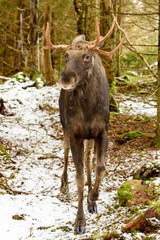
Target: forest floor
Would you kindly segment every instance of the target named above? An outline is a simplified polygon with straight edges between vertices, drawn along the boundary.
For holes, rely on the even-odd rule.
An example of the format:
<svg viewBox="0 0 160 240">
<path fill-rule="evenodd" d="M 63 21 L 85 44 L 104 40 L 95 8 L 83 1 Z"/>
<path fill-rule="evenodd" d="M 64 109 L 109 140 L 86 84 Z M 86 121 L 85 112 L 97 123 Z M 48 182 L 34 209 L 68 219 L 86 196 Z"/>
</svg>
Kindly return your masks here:
<svg viewBox="0 0 160 240">
<path fill-rule="evenodd" d="M 40 89 L 33 87 L 28 87 L 32 82 L 28 79 L 24 82 L 19 82 L 15 79 L 11 79 L 0 85 L 0 96 L 3 100 L 4 107 L 0 115 L 0 223 L 0 238 L 4 240 L 23 240 L 27 239 L 44 240 L 64 239 L 68 240 L 77 239 L 87 239 L 92 237 L 96 239 L 104 239 L 100 237 L 106 232 L 111 232 L 116 230 L 120 237 L 127 240 L 138 239 L 160 239 L 160 229 L 153 233 L 146 234 L 134 231 L 130 233 L 125 233 L 121 231 L 127 220 L 131 217 L 135 217 L 138 211 L 143 211 L 149 207 L 147 206 L 120 207 L 117 195 L 117 191 L 121 185 L 128 179 L 132 179 L 133 175 L 144 163 L 149 162 L 155 159 L 160 159 L 160 150 L 154 145 L 154 141 L 156 125 L 156 102 L 147 94 L 136 89 L 129 89 L 124 93 L 124 86 L 117 87 L 118 91 L 115 95 L 120 107 L 120 113 L 111 113 L 110 120 L 108 150 L 106 156 L 106 173 L 100 188 L 100 196 L 98 202 L 98 214 L 91 214 L 87 212 L 87 186 L 85 186 L 84 195 L 84 204 L 86 220 L 86 233 L 82 236 L 74 235 L 74 224 L 77 208 L 77 194 L 75 178 L 75 170 L 70 152 L 69 170 L 69 195 L 64 195 L 60 193 L 60 180 L 63 169 L 63 134 L 59 119 L 58 99 L 60 91 L 58 85 L 54 86 L 47 86 Z M 131 131 L 138 131 L 146 134 L 129 141 L 121 136 L 125 133 Z M 160 183 L 159 179 L 155 178 L 158 188 L 160 187 Z M 155 89 L 147 89 L 151 94 Z M 146 92 L 146 84 L 144 88 Z"/>
</svg>

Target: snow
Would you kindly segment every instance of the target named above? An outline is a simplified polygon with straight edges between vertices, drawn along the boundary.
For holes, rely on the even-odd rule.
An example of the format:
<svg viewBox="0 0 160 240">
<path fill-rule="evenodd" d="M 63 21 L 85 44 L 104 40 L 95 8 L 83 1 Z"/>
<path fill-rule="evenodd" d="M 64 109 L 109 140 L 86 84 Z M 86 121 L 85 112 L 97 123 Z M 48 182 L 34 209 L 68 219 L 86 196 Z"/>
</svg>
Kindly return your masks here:
<svg viewBox="0 0 160 240">
<path fill-rule="evenodd" d="M 82 239 L 81 236 L 74 235 L 74 224 L 77 208 L 77 193 L 74 167 L 70 157 L 68 173 L 69 177 L 69 195 L 66 196 L 60 193 L 60 180 L 63 169 L 63 146 L 61 126 L 59 122 L 58 97 L 60 90 L 58 85 L 37 89 L 34 87 L 23 88 L 33 83 L 28 79 L 19 83 L 16 79 L 10 79 L 0 86 L 0 97 L 4 100 L 6 109 L 11 115 L 6 116 L 0 115 L 0 136 L 12 143 L 13 153 L 11 150 L 11 158 L 15 163 L 11 163 L 12 168 L 8 168 L 4 165 L 0 166 L 0 172 L 7 177 L 14 173 L 14 177 L 7 182 L 13 190 L 25 192 L 18 195 L 6 194 L 0 195 L 0 217 L 1 239 L 6 240 L 19 240 L 32 239 L 39 240 Z M 120 174 L 114 176 L 113 171 L 116 168 L 121 171 L 122 165 L 116 166 L 111 161 L 107 161 L 108 175 L 104 180 L 100 188 L 100 198 L 98 201 L 98 214 L 89 214 L 87 211 L 87 187 L 85 187 L 84 194 L 85 198 L 84 203 L 87 228 L 83 238 L 103 233 L 107 227 L 118 229 L 121 224 L 123 214 L 126 218 L 127 209 L 121 208 L 121 216 L 116 215 L 116 211 L 113 207 L 116 203 L 117 189 L 124 180 Z M 132 163 L 132 159 L 126 159 L 122 167 L 127 169 L 128 165 Z M 131 102 L 120 104 L 122 110 L 125 104 L 131 108 Z M 127 240 L 132 239 L 132 235 L 125 233 L 124 235 Z M 22 220 L 14 219 L 15 215 L 24 217 Z M 132 106 L 133 112 L 135 111 L 136 103 Z M 114 223 L 117 216 L 117 227 Z"/>
<path fill-rule="evenodd" d="M 157 115 L 157 111 L 156 102 L 150 99 L 148 99 L 148 103 L 142 102 L 140 98 L 132 98 L 132 100 L 127 99 L 124 101 L 120 102 L 119 106 L 120 108 L 120 113 L 130 112 L 128 113 L 132 115 L 136 114 L 152 116 L 156 116 Z"/>
</svg>

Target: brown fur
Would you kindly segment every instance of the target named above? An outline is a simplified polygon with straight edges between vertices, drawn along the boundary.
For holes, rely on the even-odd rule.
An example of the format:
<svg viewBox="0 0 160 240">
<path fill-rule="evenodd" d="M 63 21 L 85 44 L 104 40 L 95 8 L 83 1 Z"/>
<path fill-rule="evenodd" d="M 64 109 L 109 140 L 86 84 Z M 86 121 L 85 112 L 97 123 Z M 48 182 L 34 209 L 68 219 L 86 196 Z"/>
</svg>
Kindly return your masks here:
<svg viewBox="0 0 160 240">
<path fill-rule="evenodd" d="M 96 201 L 99 195 L 99 186 L 105 171 L 105 157 L 107 145 L 107 135 L 109 119 L 109 92 L 108 83 L 103 65 L 99 56 L 93 51 L 87 49 L 87 42 L 79 37 L 77 43 L 76 38 L 66 52 L 66 65 L 61 74 L 60 83 L 62 88 L 59 101 L 60 109 L 60 116 L 65 138 L 65 156 L 64 171 L 62 177 L 61 191 L 65 192 L 68 187 L 67 167 L 68 163 L 68 157 L 69 145 L 70 145 L 76 170 L 76 178 L 78 193 L 78 209 L 75 224 L 75 232 L 81 234 L 85 232 L 85 219 L 83 207 L 84 170 L 84 164 L 86 163 L 87 168 L 88 190 L 88 209 L 90 213 L 97 213 L 97 208 Z M 97 163 L 96 168 L 96 178 L 94 186 L 92 186 L 91 173 L 91 156 L 93 152 L 94 144 L 95 142 L 95 146 Z M 89 140 L 86 146 L 87 152 L 84 156 L 84 141 L 85 139 Z"/>
</svg>

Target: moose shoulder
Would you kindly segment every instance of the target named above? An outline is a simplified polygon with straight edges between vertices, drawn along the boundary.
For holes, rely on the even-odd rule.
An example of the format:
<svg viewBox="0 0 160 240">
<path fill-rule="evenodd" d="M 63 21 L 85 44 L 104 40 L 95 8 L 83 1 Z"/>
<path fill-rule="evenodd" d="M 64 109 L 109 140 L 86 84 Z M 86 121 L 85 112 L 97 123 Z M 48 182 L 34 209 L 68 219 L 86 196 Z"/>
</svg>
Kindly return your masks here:
<svg viewBox="0 0 160 240">
<path fill-rule="evenodd" d="M 97 213 L 97 208 L 96 201 L 99 195 L 99 186 L 105 171 L 105 159 L 107 144 L 107 136 L 109 121 L 109 90 L 108 83 L 104 67 L 103 67 L 102 62 L 97 52 L 106 56 L 111 57 L 116 50 L 123 44 L 124 38 L 121 42 L 113 51 L 109 53 L 99 49 L 101 45 L 112 32 L 114 25 L 114 20 L 111 28 L 105 37 L 100 38 L 99 27 L 97 21 L 97 39 L 94 43 L 85 41 L 85 37 L 82 34 L 74 39 L 71 45 L 54 45 L 50 42 L 49 33 L 49 26 L 47 27 L 46 34 L 47 43 L 49 48 L 58 49 L 56 48 L 66 49 L 65 57 L 66 61 L 66 64 L 61 74 L 59 82 L 60 84 L 61 90 L 59 102 L 60 110 L 60 117 L 64 133 L 64 154 L 65 152 L 64 161 L 64 169 L 62 177 L 62 181 L 61 190 L 64 192 L 68 185 L 67 176 L 68 156 L 69 146 L 70 145 L 76 170 L 76 177 L 78 193 L 78 209 L 75 224 L 75 232 L 81 234 L 85 232 L 85 225 L 86 225 L 83 207 L 84 170 L 84 158 L 87 169 L 88 195 L 87 201 L 88 205 L 88 209 L 90 213 Z M 96 169 L 96 176 L 95 183 L 92 187 L 91 174 L 91 156 L 93 152 L 94 143 L 95 144 L 96 160 L 97 160 Z M 88 140 L 86 148 L 88 152 L 84 157 L 84 140 Z"/>
</svg>

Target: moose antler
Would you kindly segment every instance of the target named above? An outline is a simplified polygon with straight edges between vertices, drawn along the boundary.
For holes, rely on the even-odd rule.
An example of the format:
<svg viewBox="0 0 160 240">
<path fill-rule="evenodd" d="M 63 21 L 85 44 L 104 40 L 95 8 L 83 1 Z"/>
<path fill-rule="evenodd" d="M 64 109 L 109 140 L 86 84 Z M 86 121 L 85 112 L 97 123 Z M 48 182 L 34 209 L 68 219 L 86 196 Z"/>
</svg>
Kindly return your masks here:
<svg viewBox="0 0 160 240">
<path fill-rule="evenodd" d="M 67 49 L 69 45 L 53 45 L 50 40 L 49 27 L 49 22 L 47 22 L 47 26 L 45 35 L 46 37 L 47 44 L 46 48 L 49 49 L 55 49 L 53 50 L 60 49 Z"/>
<path fill-rule="evenodd" d="M 97 38 L 96 43 L 89 46 L 88 49 L 95 51 L 105 56 L 109 56 L 107 57 L 112 58 L 112 56 L 122 45 L 126 38 L 124 36 L 123 38 L 119 44 L 117 45 L 115 49 L 110 52 L 105 51 L 98 48 L 109 36 L 112 32 L 115 25 L 115 20 L 114 18 L 111 27 L 108 32 L 105 36 L 101 38 L 100 35 L 100 31 L 98 21 L 96 17 L 96 24 Z M 49 28 L 49 24 L 47 21 L 47 26 L 45 35 L 46 35 L 47 46 L 44 48 L 51 49 L 55 49 L 53 50 L 60 49 L 66 49 L 70 46 L 68 45 L 53 45 L 50 40 Z"/>
<path fill-rule="evenodd" d="M 96 17 L 96 24 L 97 38 L 96 43 L 93 45 L 89 46 L 89 49 L 93 50 L 105 56 L 109 56 L 107 57 L 112 58 L 112 56 L 122 45 L 126 38 L 124 36 L 123 38 L 119 44 L 117 45 L 115 49 L 110 52 L 104 51 L 98 48 L 100 45 L 102 43 L 109 37 L 112 32 L 115 25 L 115 20 L 114 18 L 111 26 L 111 27 L 108 32 L 104 37 L 100 38 L 100 31 L 98 21 Z"/>
</svg>

